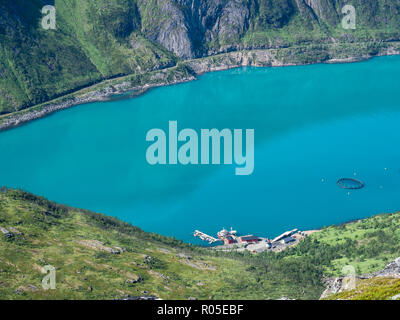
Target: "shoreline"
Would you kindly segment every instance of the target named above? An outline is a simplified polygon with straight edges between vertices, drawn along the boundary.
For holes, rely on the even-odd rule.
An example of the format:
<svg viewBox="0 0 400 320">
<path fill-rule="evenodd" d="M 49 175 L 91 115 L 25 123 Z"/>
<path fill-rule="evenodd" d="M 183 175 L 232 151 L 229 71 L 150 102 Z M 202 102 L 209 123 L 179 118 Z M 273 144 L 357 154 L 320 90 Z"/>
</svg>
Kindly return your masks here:
<svg viewBox="0 0 400 320">
<path fill-rule="evenodd" d="M 203 248 L 205 249 L 226 251 L 226 244 L 212 246 L 204 244 L 195 243 L 191 241 L 183 240 L 172 235 L 168 235 L 144 229 L 140 226 L 135 224 L 132 222 L 110 214 L 105 212 L 93 211 L 90 209 L 80 207 L 75 207 L 69 204 L 61 203 L 56 200 L 50 200 L 45 196 L 37 196 L 33 193 L 24 189 L 17 188 L 0 185 L 0 194 L 12 191 L 16 191 L 28 194 L 29 195 L 43 199 L 51 203 L 61 205 L 69 209 L 73 209 L 84 214 L 90 212 L 109 218 L 116 219 L 122 222 L 138 229 L 147 234 L 154 234 L 166 238 L 175 240 L 191 246 Z M 297 245 L 301 240 L 312 235 L 313 234 L 321 232 L 329 228 L 338 228 L 349 225 L 362 222 L 366 220 L 382 216 L 399 215 L 400 213 L 400 209 L 393 211 L 369 214 L 363 217 L 351 219 L 336 223 L 314 227 L 306 227 L 304 231 L 296 228 L 293 230 L 298 230 L 293 234 L 303 233 L 303 236 L 297 239 L 296 242 L 288 245 L 283 249 Z M 281 230 L 281 236 L 288 231 Z M 258 238 L 268 239 L 264 237 L 260 237 Z M 227 251 L 232 251 L 232 246 L 231 248 Z"/>
<path fill-rule="evenodd" d="M 14 128 L 62 110 L 83 104 L 129 98 L 141 95 L 154 88 L 178 84 L 196 80 L 205 73 L 249 66 L 258 67 L 282 67 L 318 64 L 322 63 L 326 64 L 349 63 L 365 61 L 375 57 L 394 55 L 400 55 L 400 41 L 380 42 L 379 52 L 359 54 L 355 54 L 354 50 L 359 50 L 361 45 L 368 46 L 376 46 L 377 42 L 348 44 L 337 44 L 321 45 L 317 51 L 313 46 L 295 46 L 277 49 L 261 49 L 234 51 L 196 59 L 180 61 L 177 65 L 141 74 L 134 74 L 106 80 L 54 99 L 47 102 L 8 114 L 0 115 L 0 132 Z M 329 52 L 329 59 L 323 55 Z"/>
</svg>

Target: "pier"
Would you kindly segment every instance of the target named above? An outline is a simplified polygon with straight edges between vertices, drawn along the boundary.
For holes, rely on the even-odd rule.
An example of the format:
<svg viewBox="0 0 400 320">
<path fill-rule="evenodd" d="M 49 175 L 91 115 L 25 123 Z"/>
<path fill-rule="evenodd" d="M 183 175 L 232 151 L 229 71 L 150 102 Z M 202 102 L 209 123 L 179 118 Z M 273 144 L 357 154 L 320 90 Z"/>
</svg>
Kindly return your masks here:
<svg viewBox="0 0 400 320">
<path fill-rule="evenodd" d="M 282 234 L 278 236 L 272 240 L 272 243 L 274 243 L 289 237 L 298 232 L 298 229 L 293 229 L 293 230 L 285 232 Z"/>
<path fill-rule="evenodd" d="M 216 238 L 198 230 L 194 230 L 193 236 L 198 237 L 202 240 L 212 244 L 216 242 L 222 242 L 213 249 L 225 251 L 231 251 L 233 250 L 239 252 L 248 251 L 251 253 L 259 253 L 265 251 L 271 251 L 278 252 L 295 245 L 299 243 L 300 240 L 312 233 L 318 231 L 316 230 L 302 231 L 295 229 L 285 232 L 271 240 L 266 237 L 261 237 L 250 234 L 244 235 L 239 235 L 236 230 L 231 229 L 230 232 L 224 228 L 217 233 L 217 238 Z"/>
<path fill-rule="evenodd" d="M 193 237 L 199 237 L 201 240 L 206 241 L 210 244 L 221 241 L 222 240 L 213 237 L 202 232 L 198 230 L 195 230 L 193 235 L 195 236 Z"/>
</svg>

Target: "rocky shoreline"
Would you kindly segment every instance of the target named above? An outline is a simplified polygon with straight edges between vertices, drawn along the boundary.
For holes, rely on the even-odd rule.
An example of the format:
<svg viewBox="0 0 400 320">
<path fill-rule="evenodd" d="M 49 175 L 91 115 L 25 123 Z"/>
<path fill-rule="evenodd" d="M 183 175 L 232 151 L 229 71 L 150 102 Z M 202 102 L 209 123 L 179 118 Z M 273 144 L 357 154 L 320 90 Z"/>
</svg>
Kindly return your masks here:
<svg viewBox="0 0 400 320">
<path fill-rule="evenodd" d="M 395 42 L 394 44 L 386 47 L 382 47 L 380 51 L 373 55 L 370 54 L 340 57 L 327 59 L 323 54 L 320 58 L 318 54 L 309 62 L 300 61 L 295 55 L 299 54 L 293 49 L 304 50 L 300 48 L 260 49 L 255 50 L 235 51 L 208 57 L 190 60 L 185 60 L 176 66 L 158 70 L 146 74 L 148 79 L 145 83 L 137 84 L 132 79 L 134 75 L 122 77 L 118 79 L 108 80 L 93 86 L 93 91 L 90 88 L 82 89 L 91 91 L 68 98 L 62 96 L 53 102 L 48 102 L 38 106 L 34 106 L 18 112 L 0 117 L 0 131 L 7 130 L 46 116 L 58 111 L 78 105 L 94 102 L 106 101 L 123 94 L 129 93 L 128 97 L 139 95 L 152 88 L 176 84 L 196 80 L 198 76 L 208 72 L 218 71 L 247 66 L 264 67 L 275 67 L 305 65 L 319 63 L 343 63 L 356 62 L 366 60 L 376 56 L 393 55 L 400 55 L 400 42 Z M 184 67 L 186 72 L 177 73 L 176 70 L 178 66 Z M 334 56 L 336 54 L 331 52 L 329 53 Z M 98 90 L 99 86 L 104 86 Z"/>
<path fill-rule="evenodd" d="M 166 82 L 158 84 L 148 84 L 138 87 L 136 86 L 132 87 L 129 82 L 123 82 L 119 84 L 109 86 L 98 90 L 94 90 L 76 97 L 66 99 L 65 101 L 53 103 L 49 102 L 44 106 L 37 110 L 35 106 L 8 116 L 4 115 L 4 120 L 0 119 L 0 131 L 11 129 L 19 126 L 34 120 L 42 118 L 55 112 L 75 106 L 88 103 L 105 101 L 109 101 L 115 96 L 131 92 L 131 96 L 139 95 L 154 87 L 170 85 L 181 83 L 193 80 L 196 78 L 192 77 L 187 79 L 181 79 L 178 81 Z"/>
</svg>

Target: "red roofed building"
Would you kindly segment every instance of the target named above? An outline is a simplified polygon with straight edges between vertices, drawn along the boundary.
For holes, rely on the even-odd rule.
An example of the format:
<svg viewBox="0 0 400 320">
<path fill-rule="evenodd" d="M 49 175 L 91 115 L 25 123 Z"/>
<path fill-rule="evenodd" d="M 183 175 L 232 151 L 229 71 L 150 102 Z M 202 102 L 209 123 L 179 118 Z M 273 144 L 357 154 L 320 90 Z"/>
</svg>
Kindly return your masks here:
<svg viewBox="0 0 400 320">
<path fill-rule="evenodd" d="M 236 240 L 231 236 L 229 235 L 223 238 L 224 244 L 232 244 L 236 243 Z"/>
<path fill-rule="evenodd" d="M 249 235 L 245 235 L 247 236 L 243 236 L 239 238 L 239 241 L 242 243 L 246 243 L 248 244 L 252 243 L 256 243 L 260 241 L 260 240 L 257 236 Z"/>
</svg>

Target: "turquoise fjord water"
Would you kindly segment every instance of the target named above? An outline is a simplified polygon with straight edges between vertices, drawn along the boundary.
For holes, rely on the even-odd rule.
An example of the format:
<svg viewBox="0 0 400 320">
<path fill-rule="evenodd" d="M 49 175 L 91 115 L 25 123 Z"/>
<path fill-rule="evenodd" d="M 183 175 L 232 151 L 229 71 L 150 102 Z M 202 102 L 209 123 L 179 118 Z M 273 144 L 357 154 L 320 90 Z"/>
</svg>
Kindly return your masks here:
<svg viewBox="0 0 400 320">
<path fill-rule="evenodd" d="M 186 241 L 194 241 L 192 233 L 195 228 L 214 235 L 220 228 L 232 226 L 242 233 L 251 233 L 271 237 L 291 228 L 310 229 L 400 209 L 400 102 L 398 96 L 400 89 L 400 55 L 351 64 L 319 65 L 279 68 L 243 68 L 206 74 L 197 81 L 153 90 L 142 96 L 131 99 L 83 105 L 63 111 L 15 129 L 0 133 L 0 185 L 24 189 L 59 202 L 104 213 L 131 222 L 145 230 L 173 236 Z M 147 131 L 153 128 L 162 128 L 166 133 L 169 120 L 178 120 L 178 129 L 192 128 L 198 131 L 202 128 L 255 128 L 255 170 L 251 176 L 234 176 L 234 166 L 150 166 L 144 157 L 149 144 L 145 140 Z M 359 190 L 345 190 L 338 187 L 335 182 L 342 177 L 356 177 L 367 185 Z"/>
</svg>

